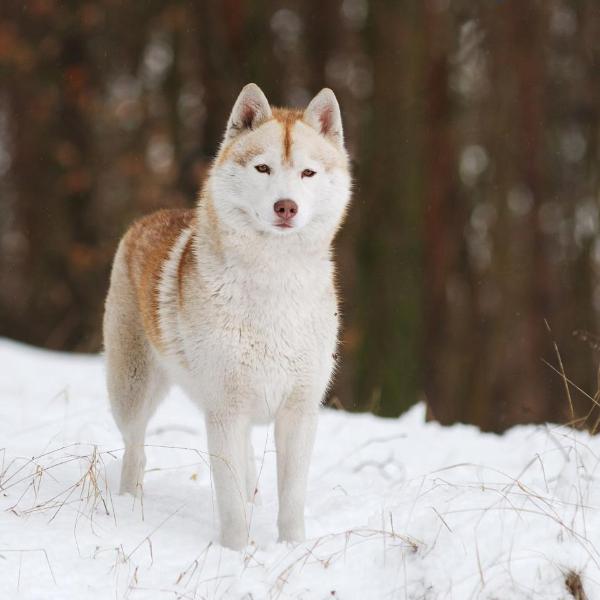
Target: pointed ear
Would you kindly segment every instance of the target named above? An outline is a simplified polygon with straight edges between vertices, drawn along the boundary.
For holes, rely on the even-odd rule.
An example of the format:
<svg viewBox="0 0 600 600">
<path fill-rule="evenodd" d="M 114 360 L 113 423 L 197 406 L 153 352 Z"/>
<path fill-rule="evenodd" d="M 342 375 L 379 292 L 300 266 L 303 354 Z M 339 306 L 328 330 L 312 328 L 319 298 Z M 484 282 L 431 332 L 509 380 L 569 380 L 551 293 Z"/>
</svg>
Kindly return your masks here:
<svg viewBox="0 0 600 600">
<path fill-rule="evenodd" d="M 235 103 L 228 121 L 225 136 L 225 140 L 233 139 L 242 132 L 253 129 L 273 116 L 267 98 L 259 87 L 253 83 L 248 83 L 241 91 Z"/>
<path fill-rule="evenodd" d="M 303 117 L 304 121 L 340 148 L 344 148 L 343 130 L 340 109 L 336 97 L 332 90 L 328 88 L 324 88 L 314 97 L 305 110 Z"/>
</svg>

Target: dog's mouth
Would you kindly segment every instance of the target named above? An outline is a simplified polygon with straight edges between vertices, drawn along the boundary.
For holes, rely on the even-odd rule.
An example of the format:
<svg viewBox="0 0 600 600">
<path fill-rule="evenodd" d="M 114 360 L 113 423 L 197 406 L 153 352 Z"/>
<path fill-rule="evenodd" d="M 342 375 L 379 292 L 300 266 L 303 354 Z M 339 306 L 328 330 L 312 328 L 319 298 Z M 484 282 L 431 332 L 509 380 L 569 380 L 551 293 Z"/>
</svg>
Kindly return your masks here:
<svg viewBox="0 0 600 600">
<path fill-rule="evenodd" d="M 269 222 L 262 219 L 260 213 L 255 210 L 247 210 L 240 207 L 236 207 L 237 212 L 245 217 L 248 223 L 251 224 L 263 234 L 272 233 L 275 231 L 282 232 L 278 235 L 288 235 L 295 231 L 302 229 L 303 225 L 289 220 L 281 219 Z"/>
</svg>

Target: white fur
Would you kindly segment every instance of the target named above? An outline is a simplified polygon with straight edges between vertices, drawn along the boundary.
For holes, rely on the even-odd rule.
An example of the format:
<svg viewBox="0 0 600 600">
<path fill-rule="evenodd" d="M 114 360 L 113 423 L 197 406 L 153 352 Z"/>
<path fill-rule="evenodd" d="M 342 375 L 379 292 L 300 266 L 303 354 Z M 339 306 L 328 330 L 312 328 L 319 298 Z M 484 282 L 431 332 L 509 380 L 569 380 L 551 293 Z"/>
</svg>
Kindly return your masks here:
<svg viewBox="0 0 600 600">
<path fill-rule="evenodd" d="M 303 121 L 295 123 L 290 161 L 285 161 L 282 152 L 282 125 L 270 119 L 271 111 L 260 89 L 251 84 L 242 90 L 229 121 L 224 143 L 259 146 L 263 150 L 244 166 L 233 160 L 216 161 L 205 187 L 205 199 L 199 202 L 196 230 L 183 230 L 162 269 L 159 291 L 159 321 L 165 348 L 159 352 L 146 339 L 123 258 L 123 247 L 117 252 L 106 306 L 105 335 L 109 391 L 115 418 L 124 436 L 125 448 L 121 487 L 124 492 L 140 491 L 145 461 L 143 447 L 146 424 L 171 381 L 179 384 L 204 411 L 208 441 L 221 524 L 221 542 L 231 548 L 241 548 L 249 541 L 245 502 L 253 500 L 257 482 L 250 440 L 251 424 L 275 421 L 279 502 L 279 538 L 284 541 L 304 540 L 304 503 L 309 461 L 315 435 L 318 409 L 333 371 L 338 324 L 330 246 L 350 198 L 350 180 L 341 138 L 332 138 Z M 197 269 L 184 280 L 183 303 L 177 300 L 177 267 L 187 240 L 193 234 Z M 292 198 L 299 206 L 294 228 L 278 229 L 273 203 L 282 198 Z M 325 110 L 342 129 L 337 100 L 328 90 L 313 110 Z M 215 236 L 214 223 L 209 214 L 209 198 L 218 219 L 219 236 Z M 268 164 L 272 174 L 257 173 L 256 164 Z M 316 170 L 315 177 L 302 177 L 303 169 Z M 305 120 L 319 123 L 319 114 L 305 116 Z"/>
</svg>

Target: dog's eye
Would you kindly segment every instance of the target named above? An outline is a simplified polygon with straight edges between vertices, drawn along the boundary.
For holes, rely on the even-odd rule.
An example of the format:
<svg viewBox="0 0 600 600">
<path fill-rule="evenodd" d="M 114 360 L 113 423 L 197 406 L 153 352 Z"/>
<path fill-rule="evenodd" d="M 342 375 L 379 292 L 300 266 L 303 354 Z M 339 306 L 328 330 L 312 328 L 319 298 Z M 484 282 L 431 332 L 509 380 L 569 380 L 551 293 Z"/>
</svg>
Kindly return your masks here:
<svg viewBox="0 0 600 600">
<path fill-rule="evenodd" d="M 304 169 L 302 172 L 302 177 L 313 177 L 316 173 L 314 170 L 308 169 Z"/>
<path fill-rule="evenodd" d="M 255 167 L 255 168 L 258 172 L 263 173 L 270 174 L 271 169 L 270 168 L 268 165 L 264 164 L 260 164 L 256 166 Z"/>
</svg>

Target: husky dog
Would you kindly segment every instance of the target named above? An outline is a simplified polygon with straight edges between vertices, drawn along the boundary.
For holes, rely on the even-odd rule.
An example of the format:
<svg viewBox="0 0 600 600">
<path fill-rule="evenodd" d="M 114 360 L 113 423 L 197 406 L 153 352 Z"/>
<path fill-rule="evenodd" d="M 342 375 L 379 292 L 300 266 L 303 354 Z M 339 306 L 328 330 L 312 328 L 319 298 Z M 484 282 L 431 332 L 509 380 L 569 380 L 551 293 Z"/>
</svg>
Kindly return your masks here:
<svg viewBox="0 0 600 600">
<path fill-rule="evenodd" d="M 144 443 L 147 424 L 171 383 L 176 383 L 203 409 L 220 521 L 222 545 L 239 550 L 249 542 L 246 503 L 254 500 L 257 482 L 250 432 L 252 424 L 275 421 L 279 505 L 278 524 L 280 541 L 296 542 L 305 539 L 304 509 L 308 470 L 320 404 L 333 372 L 338 327 L 337 306 L 331 250 L 332 241 L 343 220 L 350 197 L 351 180 L 338 103 L 332 91 L 324 88 L 303 111 L 273 108 L 255 83 L 244 86 L 229 117 L 222 145 L 207 177 L 196 210 L 162 210 L 137 221 L 121 240 L 114 261 L 104 317 L 104 335 L 108 389 L 114 417 L 125 441 L 120 493 L 140 493 L 145 465 Z"/>
</svg>

